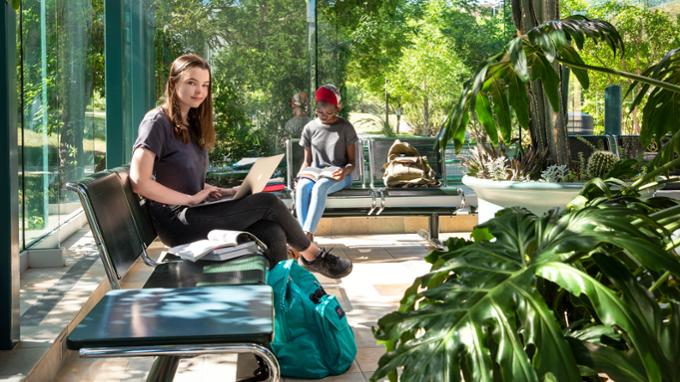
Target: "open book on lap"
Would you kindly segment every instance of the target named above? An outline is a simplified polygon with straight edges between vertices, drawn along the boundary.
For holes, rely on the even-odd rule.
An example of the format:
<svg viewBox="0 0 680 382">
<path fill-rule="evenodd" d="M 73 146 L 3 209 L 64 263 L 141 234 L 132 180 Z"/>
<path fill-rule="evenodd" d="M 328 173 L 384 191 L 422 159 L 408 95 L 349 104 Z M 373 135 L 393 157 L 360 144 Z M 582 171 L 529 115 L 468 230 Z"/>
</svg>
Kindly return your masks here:
<svg viewBox="0 0 680 382">
<path fill-rule="evenodd" d="M 190 243 L 179 245 L 171 248 L 166 252 L 186 260 L 194 262 L 198 260 L 204 260 L 221 261 L 250 254 L 255 254 L 262 250 L 266 250 L 267 246 L 251 233 L 242 231 L 224 230 L 213 230 L 208 233 L 207 239 L 200 240 Z"/>
<path fill-rule="evenodd" d="M 301 178 L 306 178 L 314 180 L 318 180 L 318 179 L 323 177 L 332 179 L 332 174 L 336 171 L 342 168 L 335 166 L 331 166 L 323 168 L 310 167 L 306 167 L 300 170 L 297 176 Z"/>
</svg>

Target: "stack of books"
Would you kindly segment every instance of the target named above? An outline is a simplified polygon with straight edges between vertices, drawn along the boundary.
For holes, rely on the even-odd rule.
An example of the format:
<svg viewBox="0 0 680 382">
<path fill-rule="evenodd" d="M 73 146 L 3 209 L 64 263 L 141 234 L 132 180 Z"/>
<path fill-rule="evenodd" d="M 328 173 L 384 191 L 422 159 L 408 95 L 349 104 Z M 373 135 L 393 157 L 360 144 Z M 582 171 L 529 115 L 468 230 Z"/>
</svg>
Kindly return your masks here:
<svg viewBox="0 0 680 382">
<path fill-rule="evenodd" d="M 263 192 L 274 192 L 281 191 L 285 190 L 286 186 L 285 182 L 284 182 L 283 178 L 279 177 L 275 178 L 272 178 L 268 181 L 266 186 L 264 187 Z"/>
<path fill-rule="evenodd" d="M 194 262 L 198 260 L 217 261 L 223 261 L 247 255 L 256 254 L 266 250 L 266 245 L 250 233 L 242 231 L 222 230 L 213 230 L 208 233 L 207 239 L 200 240 L 190 243 L 179 245 L 171 248 L 166 252 L 186 260 Z"/>
</svg>

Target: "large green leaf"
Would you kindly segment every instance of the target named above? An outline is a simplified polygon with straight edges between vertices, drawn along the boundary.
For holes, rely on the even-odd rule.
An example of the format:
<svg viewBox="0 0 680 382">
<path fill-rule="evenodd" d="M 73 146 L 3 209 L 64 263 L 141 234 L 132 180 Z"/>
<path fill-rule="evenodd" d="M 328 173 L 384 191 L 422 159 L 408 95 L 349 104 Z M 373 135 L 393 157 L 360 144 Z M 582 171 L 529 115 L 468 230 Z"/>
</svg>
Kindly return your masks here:
<svg viewBox="0 0 680 382">
<path fill-rule="evenodd" d="M 587 367 L 593 370 L 600 370 L 615 381 L 644 382 L 648 381 L 645 375 L 643 366 L 639 364 L 639 358 L 635 355 L 630 357 L 624 352 L 600 342 L 582 341 L 569 340 L 570 344 L 578 363 Z"/>
<path fill-rule="evenodd" d="M 491 106 L 488 99 L 483 93 L 479 92 L 476 96 L 475 108 L 475 112 L 480 123 L 481 123 L 492 142 L 497 143 L 498 141 L 498 134 L 494 120 L 492 111 Z"/>
<path fill-rule="evenodd" d="M 411 296 L 405 296 L 403 303 L 418 309 L 396 312 L 382 318 L 376 331 L 377 338 L 397 345 L 380 360 L 379 367 L 373 379 L 381 378 L 398 367 L 404 366 L 401 377 L 405 380 L 458 380 L 456 373 L 450 374 L 429 365 L 449 365 L 472 380 L 489 380 L 497 377 L 492 370 L 498 370 L 505 380 L 541 380 L 550 374 L 561 380 L 579 380 L 576 364 L 557 321 L 533 283 L 533 270 L 529 255 L 533 234 L 532 226 L 535 216 L 526 211 L 512 210 L 501 215 L 487 226 L 496 239 L 492 242 L 484 241 L 457 249 L 450 260 L 428 274 L 418 279 L 414 285 L 425 286 L 428 281 L 445 275 L 446 281 L 433 288 L 418 292 L 418 288 L 410 288 Z M 416 336 L 403 336 L 408 332 L 420 333 Z M 532 355 L 528 349 L 536 349 Z M 421 333 L 420 328 L 428 328 Z"/>
<path fill-rule="evenodd" d="M 623 380 L 678 380 L 677 372 L 668 370 L 673 354 L 679 353 L 680 317 L 676 302 L 671 309 L 665 308 L 639 284 L 644 281 L 648 286 L 664 272 L 671 272 L 670 280 L 679 280 L 680 259 L 665 247 L 667 222 L 680 220 L 680 209 L 676 203 L 653 199 L 643 200 L 614 180 L 591 182 L 592 191 L 581 196 L 585 200 L 579 208 L 551 211 L 540 218 L 520 208 L 502 210 L 491 220 L 474 230 L 475 242 L 452 242 L 451 252 L 428 255 L 434 266 L 429 273 L 417 279 L 405 294 L 399 310 L 380 319 L 374 331 L 377 338 L 385 344 L 388 351 L 381 359 L 372 381 L 388 375 L 406 380 L 482 380 L 505 381 L 528 380 L 580 380 L 582 376 L 592 378 L 603 372 Z M 556 298 L 565 294 L 571 298 Z"/>
<path fill-rule="evenodd" d="M 659 377 L 648 374 L 650 380 L 680 381 L 680 371 L 676 366 L 675 361 L 680 348 L 680 326 L 679 319 L 680 304 L 670 301 L 670 309 L 664 314 L 656 301 L 652 293 L 641 287 L 630 272 L 609 256 L 598 255 L 594 257 L 601 270 L 615 286 L 621 291 L 622 299 L 633 316 L 638 322 L 636 328 L 632 330 L 626 330 L 622 327 L 635 346 L 637 355 L 644 363 L 646 367 L 650 363 L 646 360 L 651 358 L 653 367 L 658 368 Z"/>
<path fill-rule="evenodd" d="M 575 63 L 580 66 L 585 65 L 585 64 L 579 54 L 570 46 L 564 48 L 561 52 L 565 62 Z M 589 77 L 587 71 L 578 67 L 572 67 L 571 69 L 574 74 L 583 88 L 584 89 L 588 89 L 590 85 Z"/>
<path fill-rule="evenodd" d="M 525 128 L 529 128 L 529 115 L 527 106 L 528 104 L 528 98 L 525 84 L 518 75 L 509 74 L 507 78 L 506 78 L 508 86 L 508 99 L 511 106 L 520 125 Z"/>
<path fill-rule="evenodd" d="M 646 97 L 646 102 L 643 108 L 643 126 L 640 134 L 642 143 L 647 146 L 654 137 L 658 143 L 668 133 L 672 134 L 678 131 L 678 122 L 680 118 L 680 92 L 653 86 L 648 83 L 641 83 L 641 81 L 633 81 L 625 94 L 631 93 L 635 88 L 637 92 L 630 107 L 631 111 L 642 104 Z M 680 47 L 669 52 L 657 63 L 644 70 L 642 74 L 653 79 L 680 86 Z"/>
<path fill-rule="evenodd" d="M 537 269 L 537 274 L 544 278 L 553 282 L 577 296 L 584 295 L 589 299 L 599 318 L 603 323 L 612 326 L 617 326 L 627 333 L 644 332 L 644 326 L 640 320 L 639 315 L 627 308 L 623 301 L 619 299 L 615 291 L 608 288 L 586 273 L 564 263 L 551 262 L 541 264 Z M 657 362 L 658 358 L 650 355 L 656 350 L 649 341 L 636 336 L 631 338 L 634 346 L 642 356 L 642 360 L 647 372 L 647 377 L 652 381 L 661 381 L 661 371 Z"/>
<path fill-rule="evenodd" d="M 543 51 L 534 47 L 527 54 L 527 59 L 529 64 L 531 77 L 532 80 L 539 80 L 554 112 L 558 112 L 560 105 L 559 97 L 560 83 L 559 74 L 550 62 Z"/>
</svg>

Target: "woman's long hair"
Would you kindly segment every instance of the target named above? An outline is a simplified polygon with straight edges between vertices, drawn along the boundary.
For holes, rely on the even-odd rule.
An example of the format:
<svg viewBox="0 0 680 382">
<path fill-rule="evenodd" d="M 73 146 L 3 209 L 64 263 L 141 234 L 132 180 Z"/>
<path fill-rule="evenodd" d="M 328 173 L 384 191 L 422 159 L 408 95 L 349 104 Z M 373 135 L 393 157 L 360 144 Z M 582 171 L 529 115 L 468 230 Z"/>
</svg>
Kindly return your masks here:
<svg viewBox="0 0 680 382">
<path fill-rule="evenodd" d="M 165 90 L 165 99 L 163 107 L 174 128 L 175 135 L 185 143 L 190 143 L 190 133 L 202 148 L 209 149 L 215 146 L 216 134 L 213 124 L 212 95 L 212 76 L 209 64 L 202 58 L 195 54 L 185 54 L 175 59 L 171 66 L 169 75 Z M 184 128 L 180 110 L 179 103 L 176 92 L 176 85 L 186 71 L 193 68 L 200 68 L 208 71 L 210 78 L 207 97 L 198 108 L 190 108 L 187 118 L 189 126 L 189 129 Z"/>
</svg>

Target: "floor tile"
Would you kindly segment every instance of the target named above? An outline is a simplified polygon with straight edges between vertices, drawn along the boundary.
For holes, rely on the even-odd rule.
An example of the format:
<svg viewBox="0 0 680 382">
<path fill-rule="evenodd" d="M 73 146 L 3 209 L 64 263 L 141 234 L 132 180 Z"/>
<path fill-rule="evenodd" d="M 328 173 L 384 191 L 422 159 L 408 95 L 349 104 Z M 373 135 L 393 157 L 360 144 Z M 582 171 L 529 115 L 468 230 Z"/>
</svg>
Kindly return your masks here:
<svg viewBox="0 0 680 382">
<path fill-rule="evenodd" d="M 385 352 L 384 348 L 360 348 L 358 350 L 356 360 L 362 372 L 372 372 L 376 370 L 378 365 L 378 361 Z"/>
</svg>

